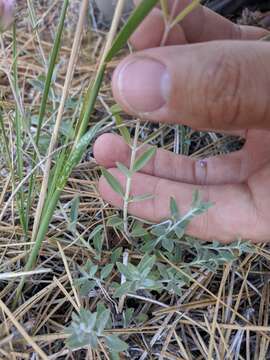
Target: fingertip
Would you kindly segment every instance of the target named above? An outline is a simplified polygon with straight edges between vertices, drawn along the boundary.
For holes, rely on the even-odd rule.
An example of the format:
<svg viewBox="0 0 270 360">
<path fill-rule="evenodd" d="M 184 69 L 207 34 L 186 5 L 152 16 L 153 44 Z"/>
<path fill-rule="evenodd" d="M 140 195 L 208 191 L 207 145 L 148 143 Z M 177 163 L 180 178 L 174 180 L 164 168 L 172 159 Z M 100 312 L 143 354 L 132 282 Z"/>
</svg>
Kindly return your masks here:
<svg viewBox="0 0 270 360">
<path fill-rule="evenodd" d="M 113 139 L 112 140 L 113 135 L 109 133 L 105 133 L 98 137 L 94 144 L 93 149 L 93 151 L 94 157 L 98 164 L 103 166 L 106 167 L 110 166 L 111 162 L 110 156 Z"/>
<path fill-rule="evenodd" d="M 270 34 L 270 32 L 267 30 L 259 27 L 251 26 L 244 25 L 244 26 L 239 25 L 235 24 L 236 29 L 238 27 L 240 34 L 240 40 L 257 40 L 261 39 L 266 36 Z"/>
<path fill-rule="evenodd" d="M 129 148 L 122 138 L 121 136 L 115 134 L 109 133 L 105 133 L 98 138 L 95 143 L 93 148 L 94 156 L 98 164 L 104 166 L 105 168 L 114 167 L 116 164 L 116 162 L 128 163 L 129 159 Z"/>
<path fill-rule="evenodd" d="M 141 50 L 149 48 L 156 47 L 160 46 L 165 28 L 165 25 L 161 11 L 158 9 L 153 9 L 151 13 L 140 25 L 136 32 L 131 36 L 130 41 L 131 45 L 137 50 Z"/>
</svg>

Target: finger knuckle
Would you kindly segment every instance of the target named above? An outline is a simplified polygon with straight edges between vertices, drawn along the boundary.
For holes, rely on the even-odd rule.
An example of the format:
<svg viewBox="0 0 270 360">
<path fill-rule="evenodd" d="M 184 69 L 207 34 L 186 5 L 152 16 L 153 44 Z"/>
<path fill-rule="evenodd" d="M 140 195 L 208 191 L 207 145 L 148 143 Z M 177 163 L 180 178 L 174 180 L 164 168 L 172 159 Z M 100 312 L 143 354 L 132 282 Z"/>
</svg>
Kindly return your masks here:
<svg viewBox="0 0 270 360">
<path fill-rule="evenodd" d="M 227 51 L 224 51 L 221 47 L 221 50 L 216 58 L 211 60 L 206 66 L 202 80 L 203 81 L 202 88 L 204 91 L 204 106 L 207 112 L 208 119 L 210 127 L 223 129 L 236 127 L 241 110 L 241 105 L 242 101 L 241 96 L 241 63 L 232 54 Z"/>
</svg>

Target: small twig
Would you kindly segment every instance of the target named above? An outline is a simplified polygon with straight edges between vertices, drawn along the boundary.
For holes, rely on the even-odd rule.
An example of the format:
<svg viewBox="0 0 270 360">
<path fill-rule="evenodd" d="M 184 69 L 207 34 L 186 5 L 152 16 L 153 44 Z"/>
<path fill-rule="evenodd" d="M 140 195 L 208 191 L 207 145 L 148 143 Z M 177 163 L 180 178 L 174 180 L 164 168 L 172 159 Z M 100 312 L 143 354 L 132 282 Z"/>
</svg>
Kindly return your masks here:
<svg viewBox="0 0 270 360">
<path fill-rule="evenodd" d="M 131 174 L 128 178 L 127 176 L 126 187 L 125 195 L 124 197 L 123 212 L 124 230 L 127 236 L 129 237 L 128 218 L 128 208 L 130 197 L 131 186 L 132 180 L 132 176 Z M 140 123 L 139 119 L 136 123 L 136 127 L 135 132 L 133 144 L 131 149 L 130 168 L 129 168 L 131 173 L 132 173 L 134 165 L 136 158 L 137 147 L 139 134 L 140 127 Z"/>
</svg>

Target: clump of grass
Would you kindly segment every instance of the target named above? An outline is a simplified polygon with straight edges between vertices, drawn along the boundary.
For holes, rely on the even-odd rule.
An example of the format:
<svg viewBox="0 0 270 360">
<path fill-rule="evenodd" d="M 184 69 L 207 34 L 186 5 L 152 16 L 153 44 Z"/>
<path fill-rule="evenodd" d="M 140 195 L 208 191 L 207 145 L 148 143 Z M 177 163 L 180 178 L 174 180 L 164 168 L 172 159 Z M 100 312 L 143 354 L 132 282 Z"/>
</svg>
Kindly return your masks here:
<svg viewBox="0 0 270 360">
<path fill-rule="evenodd" d="M 125 116 L 110 97 L 107 74 L 129 37 L 143 19 L 159 1 L 151 0 L 142 3 L 118 32 L 124 1 L 119 1 L 105 47 L 101 50 L 100 45 L 104 40 L 104 34 L 93 31 L 91 47 L 92 63 L 81 64 L 80 50 L 89 1 L 83 0 L 75 34 L 68 47 L 63 45 L 64 25 L 71 1 L 65 0 L 56 4 L 51 3 L 45 19 L 38 13 L 34 2 L 29 0 L 27 4 L 30 26 L 29 38 L 25 34 L 25 23 L 15 25 L 13 31 L 2 37 L 2 49 L 8 81 L 1 86 L 2 93 L 0 125 L 1 141 L 0 145 L 5 162 L 1 163 L 0 184 L 4 195 L 0 195 L 1 216 L 0 309 L 0 357 L 8 358 L 10 354 L 25 358 L 38 354 L 42 359 L 70 356 L 89 359 L 129 357 L 135 359 L 158 358 L 207 358 L 207 353 L 230 358 L 243 356 L 242 346 L 248 354 L 255 349 L 263 357 L 268 351 L 267 318 L 268 299 L 267 266 L 269 255 L 266 249 L 238 241 L 228 246 L 200 242 L 185 235 L 186 226 L 196 216 L 207 210 L 210 205 L 201 201 L 199 194 L 195 194 L 190 210 L 183 216 L 173 198 L 170 205 L 171 217 L 160 224 L 148 224 L 128 215 L 129 203 L 136 201 L 143 201 L 153 195 L 147 194 L 140 198 L 131 198 L 130 191 L 133 175 L 149 161 L 156 151 L 152 146 L 138 158 L 137 151 L 146 144 L 159 145 L 188 154 L 227 151 L 232 139 L 207 134 L 204 138 L 183 127 L 153 127 L 149 124 L 144 126 L 138 121 L 125 122 Z M 112 188 L 124 198 L 124 209 L 121 213 L 105 205 L 94 187 L 101 171 L 93 164 L 91 147 L 96 136 L 109 129 L 119 131 L 132 150 L 130 168 L 117 164 L 126 177 L 126 191 L 106 170 L 102 170 Z M 166 0 L 160 2 L 169 28 L 197 5 L 197 0 L 174 19 L 170 19 Z M 43 20 L 51 21 L 54 16 L 58 19 L 55 34 L 49 43 L 43 36 Z M 256 307 L 257 299 L 262 299 L 261 305 Z M 32 65 L 32 72 L 27 68 L 30 60 Z"/>
</svg>

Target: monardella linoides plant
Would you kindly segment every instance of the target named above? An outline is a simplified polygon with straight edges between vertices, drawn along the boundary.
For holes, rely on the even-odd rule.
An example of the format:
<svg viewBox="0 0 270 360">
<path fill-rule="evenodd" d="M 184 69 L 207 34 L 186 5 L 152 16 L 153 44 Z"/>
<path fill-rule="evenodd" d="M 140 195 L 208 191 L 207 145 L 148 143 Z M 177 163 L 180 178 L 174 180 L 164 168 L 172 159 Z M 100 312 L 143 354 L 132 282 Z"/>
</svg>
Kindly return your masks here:
<svg viewBox="0 0 270 360">
<path fill-rule="evenodd" d="M 0 0 L 0 33 L 6 31 L 12 23 L 14 19 L 15 5 L 15 0 Z"/>
</svg>

